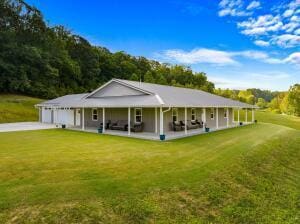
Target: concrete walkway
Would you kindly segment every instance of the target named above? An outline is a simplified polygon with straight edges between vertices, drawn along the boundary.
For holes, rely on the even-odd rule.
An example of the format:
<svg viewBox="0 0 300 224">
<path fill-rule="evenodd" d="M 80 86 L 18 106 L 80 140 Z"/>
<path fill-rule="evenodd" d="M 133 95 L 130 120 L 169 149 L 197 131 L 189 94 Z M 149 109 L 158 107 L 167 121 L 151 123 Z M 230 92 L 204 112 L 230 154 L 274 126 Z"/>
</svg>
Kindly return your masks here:
<svg viewBox="0 0 300 224">
<path fill-rule="evenodd" d="M 22 131 L 33 130 L 50 129 L 55 128 L 57 127 L 53 124 L 48 124 L 36 122 L 19 122 L 17 123 L 6 123 L 0 124 L 0 132 L 5 132 Z"/>
</svg>

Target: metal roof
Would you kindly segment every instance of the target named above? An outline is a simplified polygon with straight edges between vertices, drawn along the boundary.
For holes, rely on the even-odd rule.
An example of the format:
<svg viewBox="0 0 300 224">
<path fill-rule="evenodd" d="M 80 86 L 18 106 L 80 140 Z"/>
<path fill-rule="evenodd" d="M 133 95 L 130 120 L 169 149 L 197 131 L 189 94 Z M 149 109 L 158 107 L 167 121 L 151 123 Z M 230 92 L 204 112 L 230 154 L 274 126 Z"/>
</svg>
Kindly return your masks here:
<svg viewBox="0 0 300 224">
<path fill-rule="evenodd" d="M 120 107 L 183 107 L 225 107 L 248 108 L 258 108 L 257 106 L 244 103 L 226 98 L 203 91 L 194 89 L 185 88 L 162 85 L 118 79 L 113 79 L 93 92 L 94 93 L 113 81 L 131 88 L 142 90 L 148 93 L 143 95 L 129 96 L 99 97 L 91 97 L 90 93 L 67 95 L 51 100 L 43 102 L 36 106 L 63 107 Z"/>
</svg>

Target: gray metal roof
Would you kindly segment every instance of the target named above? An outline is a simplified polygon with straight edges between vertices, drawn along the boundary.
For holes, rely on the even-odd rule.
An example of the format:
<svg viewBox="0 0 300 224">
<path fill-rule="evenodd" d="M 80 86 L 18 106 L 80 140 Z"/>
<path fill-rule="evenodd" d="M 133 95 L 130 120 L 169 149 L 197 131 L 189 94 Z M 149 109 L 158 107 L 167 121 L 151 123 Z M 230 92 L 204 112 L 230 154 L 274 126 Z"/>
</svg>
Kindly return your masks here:
<svg viewBox="0 0 300 224">
<path fill-rule="evenodd" d="M 248 108 L 257 108 L 257 106 L 252 105 L 233 100 L 202 91 L 193 89 L 146 83 L 119 79 L 118 79 L 114 79 L 109 82 L 93 92 L 93 93 L 112 82 L 116 82 L 125 86 L 147 92 L 147 94 L 133 96 L 91 97 L 90 93 L 68 95 L 64 96 L 38 104 L 37 106 L 69 107 L 146 107 L 161 107 L 159 106 L 168 107 L 225 107 Z"/>
</svg>

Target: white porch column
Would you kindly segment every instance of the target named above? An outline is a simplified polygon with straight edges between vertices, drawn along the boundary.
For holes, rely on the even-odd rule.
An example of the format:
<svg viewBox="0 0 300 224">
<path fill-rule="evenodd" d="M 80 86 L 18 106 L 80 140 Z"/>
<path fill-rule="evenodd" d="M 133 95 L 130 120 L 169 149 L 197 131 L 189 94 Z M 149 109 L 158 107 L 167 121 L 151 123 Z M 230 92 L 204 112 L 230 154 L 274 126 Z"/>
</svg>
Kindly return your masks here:
<svg viewBox="0 0 300 224">
<path fill-rule="evenodd" d="M 102 116 L 103 114 L 102 119 L 103 120 L 102 123 L 103 121 L 102 133 L 106 132 L 105 131 L 106 126 L 105 117 L 105 108 L 102 108 Z"/>
<path fill-rule="evenodd" d="M 248 119 L 248 112 L 246 107 L 245 112 L 245 123 L 247 123 Z"/>
<path fill-rule="evenodd" d="M 131 116 L 131 109 L 132 108 L 128 107 L 128 135 L 132 134 L 131 133 L 131 128 L 130 124 Z"/>
<path fill-rule="evenodd" d="M 205 131 L 206 121 L 206 108 L 203 108 L 203 131 Z"/>
<path fill-rule="evenodd" d="M 255 118 L 254 117 L 254 108 L 252 108 L 252 122 L 254 123 Z"/>
<path fill-rule="evenodd" d="M 85 118 L 84 112 L 84 108 L 82 108 L 82 130 L 85 130 L 85 119 L 84 116 Z"/>
<path fill-rule="evenodd" d="M 229 108 L 225 109 L 228 111 L 226 111 L 227 119 L 227 127 L 229 127 Z"/>
<path fill-rule="evenodd" d="M 184 126 L 185 130 L 185 134 L 187 134 L 187 109 L 185 106 L 185 115 L 184 120 L 185 118 L 184 124 L 185 122 L 185 128 Z"/>
<path fill-rule="evenodd" d="M 158 131 L 157 122 L 157 107 L 155 107 L 155 133 L 159 132 Z"/>
<path fill-rule="evenodd" d="M 238 108 L 238 116 L 237 114 L 238 118 L 237 116 L 238 125 L 239 125 L 240 121 L 240 108 Z"/>
<path fill-rule="evenodd" d="M 42 112 L 41 107 L 38 107 L 39 111 L 39 122 L 42 122 L 42 115 L 41 110 Z"/>
<path fill-rule="evenodd" d="M 218 108 L 216 108 L 216 129 L 220 128 L 219 127 L 219 119 Z"/>
<path fill-rule="evenodd" d="M 160 135 L 163 135 L 164 134 L 163 121 L 163 116 L 162 107 L 160 107 Z"/>
</svg>

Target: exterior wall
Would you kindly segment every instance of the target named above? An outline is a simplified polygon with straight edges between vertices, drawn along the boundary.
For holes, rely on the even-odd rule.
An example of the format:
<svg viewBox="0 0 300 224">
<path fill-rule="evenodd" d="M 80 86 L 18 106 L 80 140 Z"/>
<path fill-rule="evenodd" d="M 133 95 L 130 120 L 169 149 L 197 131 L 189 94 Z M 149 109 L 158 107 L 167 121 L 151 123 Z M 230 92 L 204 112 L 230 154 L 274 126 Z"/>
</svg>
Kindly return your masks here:
<svg viewBox="0 0 300 224">
<path fill-rule="evenodd" d="M 105 121 L 107 122 L 110 120 L 112 123 L 118 120 L 128 120 L 128 108 L 105 108 Z M 142 108 L 142 120 L 144 124 L 144 132 L 155 132 L 155 108 Z M 102 108 L 98 108 L 98 120 L 93 122 L 92 117 L 92 108 L 85 108 L 85 114 L 84 112 L 85 118 L 85 127 L 99 127 L 102 122 Z M 216 128 L 216 108 L 206 108 L 206 126 L 210 128 Z M 165 113 L 164 114 L 164 132 L 171 131 L 170 124 L 172 121 L 172 107 L 171 110 Z M 224 118 L 224 112 L 227 108 L 219 108 L 219 127 L 226 127 L 227 123 L 227 118 Z M 185 117 L 185 108 L 178 108 L 178 121 L 184 121 Z M 200 123 L 202 120 L 203 108 L 196 108 L 196 118 Z M 159 134 L 160 108 L 157 108 L 157 134 Z M 229 125 L 233 124 L 232 123 L 233 109 L 229 107 Z M 131 108 L 131 122 L 135 122 L 135 108 Z M 191 120 L 191 108 L 187 108 L 187 120 Z M 210 118 L 210 110 L 214 110 L 214 119 Z M 81 122 L 82 120 L 82 108 L 81 110 Z M 164 111 L 168 108 L 163 108 Z"/>
<path fill-rule="evenodd" d="M 128 120 L 128 108 L 106 108 L 105 111 L 105 122 L 111 121 L 113 123 L 119 120 Z M 155 132 L 155 108 L 142 108 L 142 120 L 144 124 L 144 131 L 147 132 Z M 98 108 L 98 119 L 97 121 L 93 121 L 92 116 L 92 108 L 85 108 L 84 116 L 85 118 L 85 127 L 99 127 L 102 122 L 103 116 L 103 112 L 102 108 Z M 131 122 L 135 122 L 135 108 L 131 108 L 130 112 L 131 114 Z M 159 120 L 159 115 L 158 118 Z"/>
</svg>

